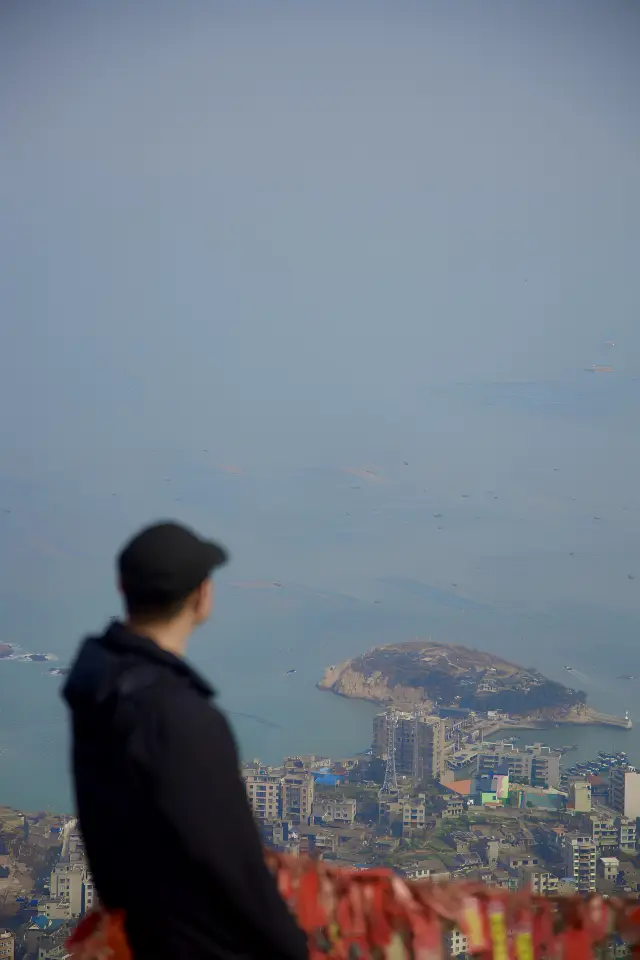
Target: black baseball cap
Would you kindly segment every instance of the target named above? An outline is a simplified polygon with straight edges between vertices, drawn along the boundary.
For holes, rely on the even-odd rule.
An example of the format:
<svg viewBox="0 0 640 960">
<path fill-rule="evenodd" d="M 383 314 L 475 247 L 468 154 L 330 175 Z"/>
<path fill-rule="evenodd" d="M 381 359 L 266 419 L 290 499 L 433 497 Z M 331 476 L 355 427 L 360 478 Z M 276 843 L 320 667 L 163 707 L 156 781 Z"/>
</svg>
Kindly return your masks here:
<svg viewBox="0 0 640 960">
<path fill-rule="evenodd" d="M 122 590 L 127 599 L 152 605 L 163 605 L 178 602 L 186 597 L 211 575 L 214 570 L 224 565 L 229 559 L 227 551 L 217 543 L 200 538 L 196 533 L 179 523 L 168 521 L 157 523 L 145 528 L 137 534 L 127 543 L 118 556 L 118 571 Z"/>
</svg>

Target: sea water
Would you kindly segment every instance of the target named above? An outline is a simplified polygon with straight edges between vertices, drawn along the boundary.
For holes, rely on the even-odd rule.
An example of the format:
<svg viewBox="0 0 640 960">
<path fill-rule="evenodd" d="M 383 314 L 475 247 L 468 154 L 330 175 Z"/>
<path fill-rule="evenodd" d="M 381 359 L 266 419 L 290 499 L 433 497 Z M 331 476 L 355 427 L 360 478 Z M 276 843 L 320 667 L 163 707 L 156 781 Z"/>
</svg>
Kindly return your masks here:
<svg viewBox="0 0 640 960">
<path fill-rule="evenodd" d="M 176 450 L 154 462 L 132 463 L 125 477 L 105 477 L 103 464 L 83 464 L 70 478 L 64 470 L 2 477 L 3 500 L 11 506 L 0 545 L 3 575 L 0 641 L 19 643 L 28 652 L 53 652 L 67 665 L 82 634 L 101 628 L 120 607 L 113 583 L 113 554 L 126 535 L 146 518 L 173 515 L 221 537 L 231 547 L 233 561 L 217 580 L 217 608 L 212 622 L 195 635 L 188 655 L 215 685 L 237 733 L 242 756 L 277 763 L 286 754 L 316 752 L 336 757 L 368 748 L 374 707 L 315 689 L 325 667 L 377 645 L 424 637 L 481 647 L 586 692 L 592 706 L 618 715 L 628 708 L 636 723 L 632 730 L 568 727 L 532 735 L 554 744 L 580 744 L 580 756 L 620 748 L 640 764 L 640 680 L 620 680 L 621 675 L 640 675 L 640 498 L 637 491 L 638 460 L 633 412 L 639 398 L 635 380 L 603 383 L 588 375 L 569 384 L 482 384 L 453 386 L 432 395 L 421 430 L 396 431 L 393 441 L 354 440 L 352 457 L 325 442 L 319 455 L 307 451 L 280 464 L 255 460 L 238 471 L 220 468 L 207 454 Z M 47 675 L 47 663 L 0 662 L 0 802 L 30 809 L 70 810 L 66 716 L 60 697 L 61 679 Z"/>
</svg>

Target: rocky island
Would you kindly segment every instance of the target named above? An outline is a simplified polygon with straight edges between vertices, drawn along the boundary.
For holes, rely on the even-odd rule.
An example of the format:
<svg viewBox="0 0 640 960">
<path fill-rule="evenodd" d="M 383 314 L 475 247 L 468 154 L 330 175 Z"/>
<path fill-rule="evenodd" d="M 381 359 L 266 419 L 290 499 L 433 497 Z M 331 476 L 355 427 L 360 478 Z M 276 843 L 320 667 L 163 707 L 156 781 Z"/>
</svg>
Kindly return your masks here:
<svg viewBox="0 0 640 960">
<path fill-rule="evenodd" d="M 16 645 L 4 643 L 0 643 L 0 659 L 9 660 L 16 660 L 24 662 L 41 662 L 54 661 L 59 658 L 53 654 L 31 653 L 19 653 L 20 648 Z"/>
<path fill-rule="evenodd" d="M 451 644 L 417 640 L 409 642 L 377 647 L 364 654 L 336 666 L 328 667 L 317 687 L 351 698 L 357 698 L 404 707 L 419 706 L 423 707 L 454 706 L 472 709 L 479 712 L 500 711 L 515 717 L 543 720 L 589 722 L 585 692 L 568 688 L 557 682 L 549 680 L 533 668 L 523 668 L 491 654 Z"/>
</svg>

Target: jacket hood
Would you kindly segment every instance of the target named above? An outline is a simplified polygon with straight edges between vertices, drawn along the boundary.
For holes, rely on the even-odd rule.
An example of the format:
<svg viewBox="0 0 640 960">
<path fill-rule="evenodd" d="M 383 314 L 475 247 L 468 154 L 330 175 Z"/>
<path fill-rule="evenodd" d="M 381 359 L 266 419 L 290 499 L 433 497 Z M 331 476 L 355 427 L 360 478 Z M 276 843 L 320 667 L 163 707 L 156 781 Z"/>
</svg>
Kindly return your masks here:
<svg viewBox="0 0 640 960">
<path fill-rule="evenodd" d="M 122 675 L 136 668 L 139 683 L 141 668 L 147 681 L 167 669 L 207 697 L 213 696 L 214 691 L 207 681 L 181 658 L 161 648 L 149 638 L 132 632 L 121 622 L 113 620 L 103 635 L 86 639 L 82 645 L 61 694 L 73 711 L 85 711 L 99 708 L 113 696 L 123 692 L 123 682 L 128 690 L 129 684 L 121 679 Z"/>
<path fill-rule="evenodd" d="M 101 707 L 115 690 L 115 684 L 122 669 L 121 658 L 104 641 L 109 632 L 102 636 L 88 637 L 83 643 L 63 688 L 62 695 L 72 710 Z"/>
</svg>

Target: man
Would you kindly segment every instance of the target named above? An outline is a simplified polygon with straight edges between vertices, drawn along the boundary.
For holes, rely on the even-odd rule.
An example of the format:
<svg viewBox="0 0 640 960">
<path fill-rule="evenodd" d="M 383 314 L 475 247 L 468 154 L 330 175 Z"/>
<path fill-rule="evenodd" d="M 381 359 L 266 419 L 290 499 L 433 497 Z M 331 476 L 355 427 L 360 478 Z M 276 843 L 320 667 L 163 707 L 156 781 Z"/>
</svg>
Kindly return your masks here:
<svg viewBox="0 0 640 960">
<path fill-rule="evenodd" d="M 63 691 L 71 711 L 73 731 L 73 769 L 78 815 L 100 903 L 109 910 L 125 910 L 127 934 L 135 960 L 277 957 L 298 960 L 307 956 L 306 940 L 278 894 L 275 882 L 264 864 L 261 845 L 239 772 L 235 743 L 225 718 L 209 701 L 214 691 L 183 658 L 190 634 L 210 616 L 213 600 L 212 572 L 228 560 L 225 550 L 175 523 L 161 523 L 145 529 L 131 540 L 119 555 L 119 583 L 126 611 L 125 622 L 112 622 L 103 635 L 85 640 Z"/>
</svg>

